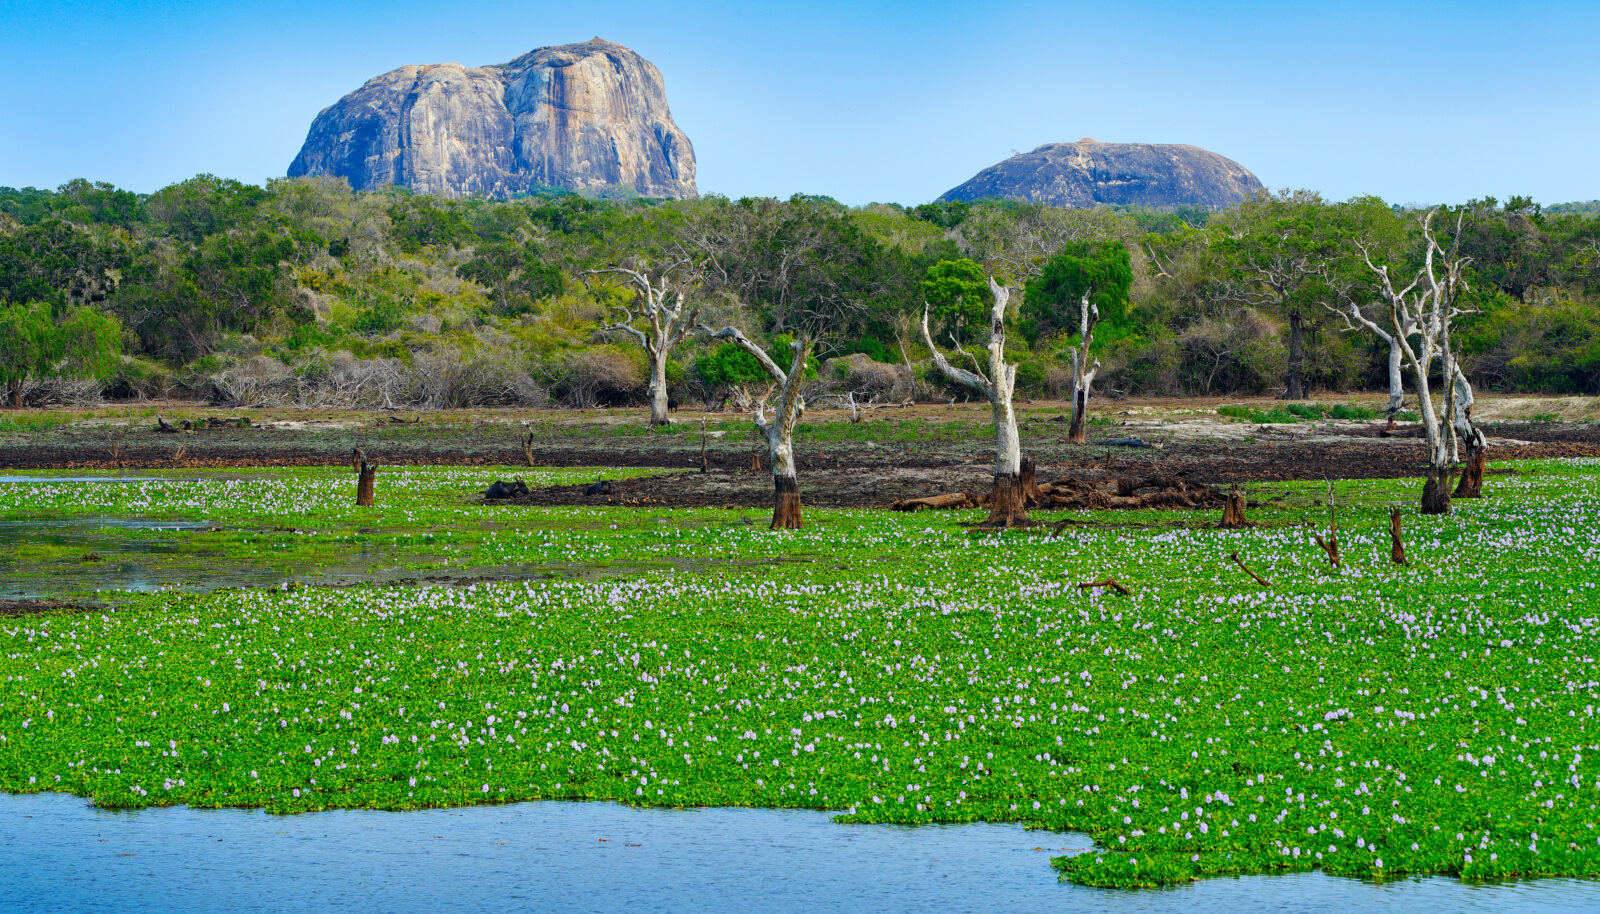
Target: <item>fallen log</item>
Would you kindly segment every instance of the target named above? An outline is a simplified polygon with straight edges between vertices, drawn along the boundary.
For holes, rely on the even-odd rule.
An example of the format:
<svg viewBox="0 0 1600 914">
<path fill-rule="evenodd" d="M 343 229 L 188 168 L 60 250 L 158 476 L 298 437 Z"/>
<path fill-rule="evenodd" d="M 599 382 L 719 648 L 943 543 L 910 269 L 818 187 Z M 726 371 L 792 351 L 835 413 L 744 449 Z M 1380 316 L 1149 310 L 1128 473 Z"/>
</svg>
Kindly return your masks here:
<svg viewBox="0 0 1600 914">
<path fill-rule="evenodd" d="M 1240 558 L 1237 552 L 1229 554 L 1230 560 L 1234 562 L 1238 567 L 1255 580 L 1258 584 L 1269 589 L 1273 587 L 1272 583 L 1257 574 L 1247 566 Z"/>
<path fill-rule="evenodd" d="M 897 511 L 913 511 L 933 509 L 953 509 L 977 507 L 981 506 L 965 493 L 951 493 L 947 494 L 919 498 L 903 499 L 892 503 L 891 509 Z"/>
<path fill-rule="evenodd" d="M 1124 476 L 1092 481 L 1067 478 L 1031 486 L 1028 506 L 1049 509 L 1139 509 L 1143 508 L 1192 509 L 1215 507 L 1223 504 L 1224 496 L 1208 486 L 1194 484 L 1179 476 Z M 894 510 L 948 509 L 986 506 L 993 497 L 989 494 L 951 493 L 920 498 L 906 499 L 893 503 Z"/>
<path fill-rule="evenodd" d="M 1079 588 L 1085 590 L 1098 588 L 1103 589 L 1110 588 L 1126 596 L 1132 596 L 1132 591 L 1113 577 L 1108 577 L 1101 581 L 1082 583 L 1075 585 Z"/>
</svg>

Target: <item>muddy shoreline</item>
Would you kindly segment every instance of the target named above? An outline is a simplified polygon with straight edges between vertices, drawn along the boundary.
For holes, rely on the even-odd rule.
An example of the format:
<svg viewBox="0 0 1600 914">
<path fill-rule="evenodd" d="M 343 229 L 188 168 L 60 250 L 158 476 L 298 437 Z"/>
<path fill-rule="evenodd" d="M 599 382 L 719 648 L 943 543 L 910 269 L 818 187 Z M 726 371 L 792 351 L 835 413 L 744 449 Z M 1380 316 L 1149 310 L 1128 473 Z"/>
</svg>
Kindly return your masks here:
<svg viewBox="0 0 1600 914">
<path fill-rule="evenodd" d="M 1255 425 L 1202 420 L 1147 422 L 1134 419 L 1092 429 L 1089 445 L 1067 445 L 1065 424 L 1046 418 L 1029 418 L 1021 427 L 1025 452 L 1037 462 L 1041 482 L 1075 474 L 1180 475 L 1204 485 L 1301 480 L 1417 477 L 1424 471 L 1425 448 L 1414 427 L 1386 437 L 1382 422 L 1321 422 L 1287 426 Z M 451 425 L 383 423 L 322 428 L 301 424 L 245 428 L 208 428 L 177 435 L 156 433 L 152 426 L 77 425 L 7 436 L 0 442 L 0 469 L 188 469 L 347 465 L 356 446 L 380 465 L 520 466 L 529 463 L 517 429 L 500 422 Z M 759 452 L 753 437 L 730 431 L 705 436 L 705 472 L 701 473 L 702 438 L 693 427 L 668 433 L 618 432 L 616 426 L 573 424 L 531 442 L 533 466 L 654 467 L 679 472 L 615 483 L 609 498 L 586 495 L 582 485 L 535 490 L 519 504 L 769 507 L 773 493 L 770 473 L 751 468 Z M 881 420 L 875 428 L 826 421 L 800 429 L 795 443 L 804 503 L 819 507 L 885 507 L 898 499 L 943 493 L 984 491 L 989 484 L 992 442 L 970 418 L 962 433 L 950 434 L 926 418 L 918 425 Z M 1487 424 L 1492 460 L 1600 456 L 1600 425 L 1559 423 Z M 1129 449 L 1096 442 L 1138 436 L 1155 445 Z"/>
</svg>

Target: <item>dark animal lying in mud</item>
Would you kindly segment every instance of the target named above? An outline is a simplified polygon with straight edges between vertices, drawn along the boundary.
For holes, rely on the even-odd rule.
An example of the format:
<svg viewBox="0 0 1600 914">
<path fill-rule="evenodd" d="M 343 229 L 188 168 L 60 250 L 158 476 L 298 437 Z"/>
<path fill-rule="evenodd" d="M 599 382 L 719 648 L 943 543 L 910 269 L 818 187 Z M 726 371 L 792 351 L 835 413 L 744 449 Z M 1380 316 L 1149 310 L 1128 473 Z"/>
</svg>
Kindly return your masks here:
<svg viewBox="0 0 1600 914">
<path fill-rule="evenodd" d="M 1139 437 L 1124 437 L 1126 438 L 1105 439 L 1094 443 L 1104 446 L 1126 447 L 1133 448 L 1151 448 L 1155 446 Z"/>
<path fill-rule="evenodd" d="M 523 480 L 519 478 L 511 482 L 501 481 L 494 482 L 484 493 L 485 499 L 505 499 L 529 494 L 529 489 Z"/>
<path fill-rule="evenodd" d="M 585 488 L 585 496 L 604 495 L 610 495 L 613 491 L 613 487 L 611 481 L 607 480 L 601 480 Z"/>
</svg>

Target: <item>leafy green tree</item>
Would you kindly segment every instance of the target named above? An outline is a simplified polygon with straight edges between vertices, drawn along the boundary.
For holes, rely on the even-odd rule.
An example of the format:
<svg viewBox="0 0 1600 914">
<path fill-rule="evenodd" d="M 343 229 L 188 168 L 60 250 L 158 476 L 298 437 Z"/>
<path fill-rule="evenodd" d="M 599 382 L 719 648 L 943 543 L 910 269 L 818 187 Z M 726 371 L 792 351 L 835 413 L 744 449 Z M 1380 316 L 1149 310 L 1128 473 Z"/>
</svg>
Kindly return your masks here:
<svg viewBox="0 0 1600 914">
<path fill-rule="evenodd" d="M 104 381 L 115 373 L 121 361 L 122 349 L 122 326 L 113 316 L 90 307 L 80 307 L 72 310 L 57 325 L 54 353 L 58 360 L 51 370 L 64 377 L 73 377 Z"/>
<path fill-rule="evenodd" d="M 121 190 L 106 182 L 91 182 L 82 178 L 72 180 L 57 189 L 58 211 L 64 218 L 76 223 L 113 225 L 127 230 L 146 220 L 144 201 L 132 191 Z"/>
<path fill-rule="evenodd" d="M 503 314 L 514 315 L 531 312 L 538 300 L 560 294 L 563 288 L 561 268 L 544 262 L 535 248 L 528 244 L 508 242 L 479 244 L 470 260 L 457 268 L 457 274 L 489 289 L 498 311 Z"/>
<path fill-rule="evenodd" d="M 735 344 L 724 342 L 696 360 L 692 370 L 697 386 L 708 409 L 712 407 L 714 402 L 725 399 L 734 389 L 753 387 L 769 380 L 766 370 L 756 357 Z"/>
<path fill-rule="evenodd" d="M 976 261 L 966 258 L 943 260 L 929 267 L 918 289 L 931 314 L 945 333 L 959 344 L 966 343 L 974 330 L 986 326 L 993 299 L 984 270 Z"/>
<path fill-rule="evenodd" d="M 1103 320 L 1120 330 L 1127 317 L 1129 295 L 1133 277 L 1130 255 L 1124 243 L 1118 242 L 1071 242 L 1045 264 L 1039 276 L 1027 283 L 1022 311 L 1025 319 L 1024 332 L 1035 339 L 1062 331 L 1077 337 L 1072 353 L 1072 414 L 1068 441 L 1079 444 L 1085 443 L 1087 400 L 1100 360 L 1090 358 L 1097 326 Z"/>
<path fill-rule="evenodd" d="M 411 254 L 421 253 L 425 248 L 452 248 L 467 243 L 473 236 L 472 229 L 461 208 L 449 201 L 427 195 L 394 191 L 388 209 L 393 235 L 402 251 Z"/>
<path fill-rule="evenodd" d="M 1090 305 L 1098 312 L 1098 321 L 1102 329 L 1121 328 L 1127 321 L 1133 273 L 1130 255 L 1126 245 L 1119 241 L 1071 242 L 1046 263 L 1040 275 L 1027 283 L 1021 312 L 1023 333 L 1033 342 L 1059 332 L 1078 334 L 1084 294 L 1088 295 Z"/>
<path fill-rule="evenodd" d="M 206 237 L 244 224 L 267 197 L 267 191 L 260 187 L 210 175 L 202 175 L 164 188 L 151 195 L 146 204 L 148 216 L 169 236 L 186 243 L 196 244 Z"/>
<path fill-rule="evenodd" d="M 4 383 L 12 408 L 23 408 L 23 386 L 28 380 L 44 377 L 83 377 L 103 380 L 115 370 L 120 354 L 121 329 L 114 318 L 90 308 L 73 308 L 60 323 L 54 321 L 48 304 L 35 302 L 0 307 L 0 383 Z"/>
<path fill-rule="evenodd" d="M 0 380 L 5 384 L 11 407 L 19 409 L 23 407 L 22 390 L 25 383 L 48 368 L 54 342 L 54 328 L 48 305 L 40 303 L 10 305 L 0 309 Z"/>
<path fill-rule="evenodd" d="M 1308 396 L 1304 377 L 1305 335 L 1316 327 L 1314 316 L 1320 315 L 1329 296 L 1323 266 L 1336 252 L 1335 238 L 1327 229 L 1325 216 L 1327 208 L 1318 194 L 1308 191 L 1287 191 L 1277 194 L 1263 194 L 1241 204 L 1212 222 L 1215 249 L 1221 254 L 1221 294 L 1225 299 L 1261 309 L 1286 320 L 1289 331 L 1285 399 L 1300 400 Z"/>
<path fill-rule="evenodd" d="M 57 306 L 80 305 L 104 300 L 114 289 L 131 256 L 126 244 L 104 229 L 93 230 L 53 217 L 10 233 L 0 232 L 0 300 L 48 302 Z"/>
</svg>

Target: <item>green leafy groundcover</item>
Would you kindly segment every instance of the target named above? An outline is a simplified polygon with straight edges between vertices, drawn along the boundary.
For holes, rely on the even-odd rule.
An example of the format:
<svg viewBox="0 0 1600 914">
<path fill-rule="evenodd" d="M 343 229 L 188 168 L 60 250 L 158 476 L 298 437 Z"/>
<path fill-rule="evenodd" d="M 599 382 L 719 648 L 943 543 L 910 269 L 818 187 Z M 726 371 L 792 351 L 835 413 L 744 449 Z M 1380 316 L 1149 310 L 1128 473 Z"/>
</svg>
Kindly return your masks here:
<svg viewBox="0 0 1600 914">
<path fill-rule="evenodd" d="M 551 552 L 600 561 L 694 557 L 629 579 L 131 595 L 105 612 L 0 618 L 0 789 L 73 791 L 108 807 L 245 805 L 285 813 L 339 807 L 409 808 L 563 797 L 651 804 L 830 808 L 850 822 L 1010 821 L 1092 834 L 1098 851 L 1055 860 L 1066 879 L 1100 886 L 1156 885 L 1221 874 L 1310 870 L 1377 879 L 1432 872 L 1481 879 L 1600 875 L 1600 737 L 1597 733 L 1600 501 L 1595 460 L 1523 463 L 1447 518 L 1406 517 L 1411 568 L 1388 564 L 1387 505 L 1412 503 L 1416 481 L 1338 483 L 1344 570 L 1330 570 L 1306 525 L 1326 523 L 1322 485 L 1258 489 L 1257 529 L 1220 532 L 1192 513 L 1082 514 L 1055 539 L 1036 532 L 979 533 L 960 525 L 977 515 L 810 511 L 807 530 L 771 532 L 722 511 L 486 508 L 461 495 L 478 481 L 465 470 L 417 470 L 367 515 L 344 505 L 349 474 L 284 470 L 252 481 L 249 504 L 209 481 L 0 487 L 0 518 L 95 510 L 300 524 L 336 534 L 346 524 L 391 522 L 442 529 L 437 547 L 459 565 L 520 561 Z M 1076 585 L 1111 575 L 1132 587 L 1133 596 Z M 1233 551 L 1275 586 L 1262 589 L 1227 561 Z"/>
</svg>

